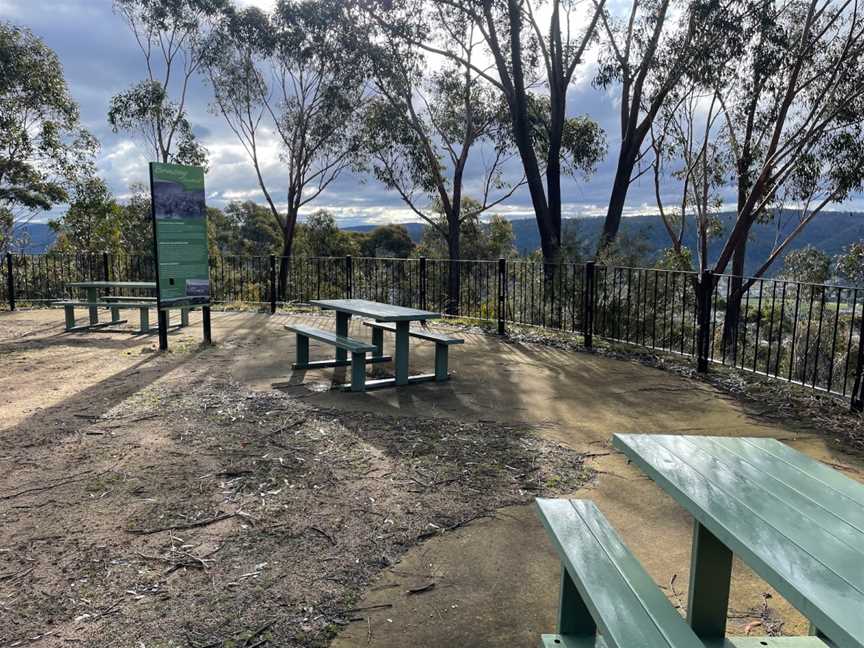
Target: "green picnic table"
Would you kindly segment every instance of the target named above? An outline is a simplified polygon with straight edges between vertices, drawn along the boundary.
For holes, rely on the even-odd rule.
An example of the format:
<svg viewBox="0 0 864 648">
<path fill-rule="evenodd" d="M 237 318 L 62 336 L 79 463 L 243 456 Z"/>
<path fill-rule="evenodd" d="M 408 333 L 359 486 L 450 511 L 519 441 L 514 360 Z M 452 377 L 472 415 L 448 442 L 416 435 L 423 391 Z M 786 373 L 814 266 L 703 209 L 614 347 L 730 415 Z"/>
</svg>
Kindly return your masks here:
<svg viewBox="0 0 864 648">
<path fill-rule="evenodd" d="M 558 633 L 541 635 L 542 648 L 864 648 L 864 485 L 774 439 L 659 435 L 616 434 L 612 443 L 695 518 L 686 621 L 681 616 L 592 501 L 537 499 L 538 512 L 558 552 L 562 565 Z M 725 635 L 733 557 L 737 556 L 812 622 L 809 636 L 800 637 L 737 637 Z"/>
<path fill-rule="evenodd" d="M 395 340 L 394 355 L 395 377 L 366 382 L 367 387 L 379 387 L 393 385 L 405 385 L 411 382 L 420 382 L 436 379 L 435 375 L 409 376 L 409 351 L 410 325 L 412 321 L 423 322 L 442 317 L 439 313 L 419 309 L 404 307 L 361 299 L 333 299 L 329 300 L 311 300 L 310 303 L 324 310 L 334 310 L 336 315 L 336 335 L 347 337 L 351 316 L 367 317 L 381 323 L 395 323 Z M 336 364 L 347 361 L 346 350 L 336 348 Z"/>
<path fill-rule="evenodd" d="M 145 333 L 150 330 L 148 313 L 149 309 L 156 307 L 157 298 L 153 296 L 142 297 L 138 296 L 118 295 L 100 296 L 100 291 L 108 289 L 120 290 L 124 289 L 156 293 L 156 282 L 122 281 L 85 281 L 67 283 L 66 287 L 72 289 L 82 289 L 86 291 L 85 301 L 73 300 L 61 300 L 54 303 L 65 308 L 66 331 L 75 331 L 97 329 L 127 322 L 120 319 L 119 312 L 124 309 L 138 309 L 140 313 L 140 332 Z M 189 311 L 193 305 L 173 306 L 163 303 L 161 309 L 167 316 L 171 308 L 181 308 L 181 327 L 189 325 Z M 87 325 L 76 326 L 75 307 L 80 308 L 87 307 L 89 314 L 89 321 Z M 98 308 L 108 308 L 111 312 L 111 321 L 99 323 Z"/>
<path fill-rule="evenodd" d="M 811 638 L 787 639 L 788 646 L 809 645 L 817 637 L 826 639 L 825 645 L 864 648 L 864 485 L 774 439 L 617 434 L 612 443 L 695 518 L 687 622 L 705 644 L 723 647 L 733 555 L 737 556 L 811 621 Z"/>
<path fill-rule="evenodd" d="M 99 326 L 98 309 L 100 305 L 99 294 L 100 290 L 109 289 L 134 289 L 152 292 L 156 292 L 156 282 L 114 281 L 85 281 L 83 282 L 74 282 L 66 284 L 66 288 L 74 288 L 86 290 L 86 302 L 88 306 L 89 314 L 89 327 Z M 107 301 L 104 305 L 108 305 Z"/>
</svg>

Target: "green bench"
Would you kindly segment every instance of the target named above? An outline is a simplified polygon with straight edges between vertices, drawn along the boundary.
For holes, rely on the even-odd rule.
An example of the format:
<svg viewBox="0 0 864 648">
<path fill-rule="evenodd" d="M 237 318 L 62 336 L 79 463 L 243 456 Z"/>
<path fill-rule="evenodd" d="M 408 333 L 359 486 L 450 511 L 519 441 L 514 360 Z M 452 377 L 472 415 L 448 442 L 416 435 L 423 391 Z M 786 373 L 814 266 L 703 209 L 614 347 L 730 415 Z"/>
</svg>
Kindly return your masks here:
<svg viewBox="0 0 864 648">
<path fill-rule="evenodd" d="M 127 309 L 138 309 L 140 322 L 139 333 L 146 333 L 150 332 L 149 309 L 156 307 L 156 298 L 146 297 L 118 296 L 106 296 L 100 301 L 93 302 L 73 300 L 55 301 L 54 305 L 63 306 L 65 318 L 65 331 L 70 331 L 94 329 L 126 323 L 128 320 L 120 319 L 120 311 Z M 111 320 L 107 322 L 77 326 L 75 308 L 107 308 L 111 313 Z M 180 308 L 181 312 L 181 327 L 189 326 L 189 315 L 190 307 L 163 307 L 170 321 L 170 310 Z"/>
<path fill-rule="evenodd" d="M 562 570 L 557 634 L 548 634 L 541 637 L 541 648 L 701 648 L 703 644 L 626 546 L 596 506 L 590 501 L 537 499 L 538 514 L 550 536 L 560 558 Z"/>
<path fill-rule="evenodd" d="M 140 301 L 128 301 L 108 303 L 104 302 L 93 302 L 69 300 L 65 301 L 55 301 L 53 305 L 63 306 L 65 319 L 65 331 L 84 330 L 121 324 L 128 321 L 120 319 L 120 310 L 127 309 L 138 309 L 140 316 L 140 331 L 144 333 L 149 332 L 149 309 L 153 307 L 155 303 Z M 91 309 L 105 307 L 111 310 L 111 321 L 108 322 L 76 326 L 75 308 L 86 308 Z"/>
<path fill-rule="evenodd" d="M 358 392 L 365 392 L 365 375 L 366 353 L 375 351 L 375 346 L 368 343 L 328 331 L 300 325 L 290 325 L 286 324 L 284 329 L 296 333 L 296 362 L 292 365 L 292 369 L 303 369 L 338 366 L 346 364 L 331 361 L 309 362 L 309 340 L 313 339 L 333 346 L 351 354 L 351 391 Z"/>
<path fill-rule="evenodd" d="M 450 346 L 464 343 L 465 340 L 430 331 L 411 329 L 408 336 L 428 341 L 434 342 L 436 346 L 435 361 L 435 380 L 439 382 L 447 380 L 449 376 L 448 363 L 449 365 L 448 354 Z M 396 333 L 396 324 L 366 321 L 364 325 L 372 328 L 373 342 L 375 347 L 374 356 L 378 357 L 383 356 L 383 335 L 384 331 Z"/>
</svg>

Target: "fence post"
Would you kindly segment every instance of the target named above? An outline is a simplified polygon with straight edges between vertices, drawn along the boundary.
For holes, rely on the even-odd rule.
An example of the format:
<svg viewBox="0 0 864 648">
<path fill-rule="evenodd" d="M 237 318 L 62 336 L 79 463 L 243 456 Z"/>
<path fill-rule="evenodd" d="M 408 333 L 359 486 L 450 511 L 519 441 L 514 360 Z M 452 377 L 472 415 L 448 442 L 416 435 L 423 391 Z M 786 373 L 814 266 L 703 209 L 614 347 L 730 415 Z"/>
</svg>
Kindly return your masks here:
<svg viewBox="0 0 864 648">
<path fill-rule="evenodd" d="M 497 317 L 498 323 L 498 334 L 502 336 L 506 334 L 505 324 L 506 320 L 506 258 L 499 258 L 498 265 Z"/>
<path fill-rule="evenodd" d="M 859 324 L 859 339 L 855 377 L 854 384 L 851 396 L 851 410 L 854 412 L 860 412 L 864 411 L 864 311 Z"/>
<path fill-rule="evenodd" d="M 595 261 L 590 261 L 585 263 L 585 272 L 583 290 L 583 301 L 584 315 L 583 319 L 584 329 L 583 335 L 585 348 L 591 349 L 593 345 L 593 328 L 595 301 L 594 295 L 595 279 Z"/>
<path fill-rule="evenodd" d="M 11 252 L 7 252 L 6 255 L 7 279 L 8 302 L 11 311 L 15 311 L 15 290 L 13 270 L 13 261 Z"/>
<path fill-rule="evenodd" d="M 714 277 L 712 271 L 704 270 L 701 274 L 699 282 L 696 287 L 697 295 L 697 373 L 707 373 L 709 362 L 711 315 L 711 301 L 714 285 Z"/>
<path fill-rule="evenodd" d="M 272 315 L 276 313 L 277 296 L 276 275 L 276 256 L 271 254 L 269 258 L 269 272 L 270 294 L 270 311 Z"/>
<path fill-rule="evenodd" d="M 351 299 L 353 298 L 353 263 L 352 256 L 349 255 L 345 257 L 346 273 L 346 298 Z"/>
<path fill-rule="evenodd" d="M 427 260 L 425 256 L 419 258 L 419 307 L 422 311 L 427 309 Z"/>
</svg>

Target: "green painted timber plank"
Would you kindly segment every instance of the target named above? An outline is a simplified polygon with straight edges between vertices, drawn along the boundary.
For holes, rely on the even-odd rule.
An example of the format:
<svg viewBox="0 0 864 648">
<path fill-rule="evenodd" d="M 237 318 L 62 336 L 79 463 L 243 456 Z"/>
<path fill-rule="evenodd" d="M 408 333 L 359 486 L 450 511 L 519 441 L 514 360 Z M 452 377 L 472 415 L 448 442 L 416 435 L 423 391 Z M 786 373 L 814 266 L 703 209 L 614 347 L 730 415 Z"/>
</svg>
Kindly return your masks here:
<svg viewBox="0 0 864 648">
<path fill-rule="evenodd" d="M 840 472 L 820 462 L 815 460 L 774 439 L 745 438 L 739 440 L 751 448 L 757 448 L 766 454 L 787 465 L 795 474 L 808 477 L 814 486 L 819 486 L 821 492 L 825 493 L 830 501 L 844 502 L 854 504 L 858 511 L 857 515 L 864 516 L 864 485 L 851 479 Z M 864 518 L 857 518 L 863 522 Z"/>
<path fill-rule="evenodd" d="M 409 336 L 446 345 L 455 345 L 464 343 L 463 339 L 452 337 L 445 334 L 437 333 L 414 328 L 409 330 Z M 394 333 L 396 332 L 396 326 L 392 324 L 380 322 L 363 322 L 364 326 L 370 327 L 374 331 L 385 330 Z"/>
<path fill-rule="evenodd" d="M 285 325 L 285 329 L 315 340 L 327 343 L 347 351 L 356 352 L 370 352 L 375 350 L 374 345 L 328 331 L 300 325 Z"/>
<path fill-rule="evenodd" d="M 697 463 L 686 445 L 676 451 L 674 440 L 682 438 L 662 435 L 614 435 L 613 443 L 747 564 L 836 643 L 845 647 L 864 648 L 864 595 L 859 588 L 860 556 L 830 534 L 802 523 L 801 516 L 785 507 L 782 514 L 767 512 L 761 503 L 772 497 L 761 489 L 748 489 L 746 481 L 723 478 L 726 469 L 718 462 L 701 464 L 702 472 L 690 463 Z M 800 544 L 811 549 L 819 558 L 815 557 Z M 814 546 L 816 536 L 822 541 Z M 774 527 L 776 522 L 784 531 Z"/>
<path fill-rule="evenodd" d="M 743 504 L 754 524 L 769 525 L 778 531 L 791 543 L 798 546 L 813 561 L 821 563 L 847 583 L 851 589 L 858 592 L 864 611 L 864 555 L 853 543 L 847 544 L 834 535 L 835 529 L 845 528 L 838 524 L 825 528 L 815 524 L 816 520 L 808 520 L 799 506 L 804 507 L 804 503 L 799 497 L 791 500 L 776 496 L 765 485 L 768 481 L 764 475 L 748 478 L 735 463 L 723 463 L 704 450 L 698 441 L 684 436 L 664 436 L 657 437 L 657 442 L 675 454 L 697 472 Z"/>
<path fill-rule="evenodd" d="M 701 438 L 690 442 L 701 451 L 709 454 L 728 468 L 730 472 L 786 502 L 804 518 L 842 541 L 864 558 L 864 509 L 855 502 L 846 500 L 827 490 L 819 487 L 819 483 L 796 471 L 789 470 L 770 455 L 762 452 L 759 448 L 742 443 L 743 451 L 736 452 L 735 447 L 709 438 Z"/>
<path fill-rule="evenodd" d="M 335 299 L 333 300 L 311 300 L 309 304 L 316 305 L 324 310 L 333 310 L 340 312 L 383 321 L 407 321 L 424 320 L 440 318 L 440 314 L 428 311 L 404 307 L 361 299 Z"/>
<path fill-rule="evenodd" d="M 690 648 L 701 645 L 698 638 L 620 539 L 593 503 L 587 501 L 537 499 L 541 520 L 549 533 L 564 566 L 567 570 L 596 623 L 609 648 L 668 648 L 673 647 Z"/>
</svg>

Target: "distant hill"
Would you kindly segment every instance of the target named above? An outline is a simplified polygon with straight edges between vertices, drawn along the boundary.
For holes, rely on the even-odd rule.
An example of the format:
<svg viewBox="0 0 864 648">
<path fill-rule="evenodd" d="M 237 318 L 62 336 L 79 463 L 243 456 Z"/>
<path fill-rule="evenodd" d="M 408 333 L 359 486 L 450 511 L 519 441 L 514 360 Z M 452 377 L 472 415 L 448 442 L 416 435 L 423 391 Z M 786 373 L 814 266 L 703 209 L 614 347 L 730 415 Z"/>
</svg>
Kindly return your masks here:
<svg viewBox="0 0 864 648">
<path fill-rule="evenodd" d="M 825 212 L 813 220 L 789 248 L 796 249 L 809 245 L 822 249 L 831 256 L 838 254 L 849 243 L 864 239 L 864 213 Z M 659 216 L 647 215 L 624 218 L 622 225 L 622 231 L 631 235 L 639 235 L 645 238 L 651 248 L 658 251 L 669 246 L 669 240 Z M 754 226 L 748 248 L 747 272 L 753 272 L 769 253 L 775 241 L 776 224 L 764 224 Z M 602 229 L 603 217 L 565 219 L 564 230 L 574 230 L 578 237 L 585 241 L 588 249 L 592 251 Z M 539 237 L 535 219 L 512 220 L 517 250 L 523 255 L 539 248 Z M 30 237 L 25 249 L 29 253 L 41 253 L 47 250 L 54 241 L 54 233 L 45 223 L 31 223 L 22 229 Z M 404 224 L 412 240 L 419 243 L 426 225 L 422 223 L 408 223 Z M 685 241 L 688 246 L 695 248 L 695 231 L 693 224 L 689 222 Z M 734 213 L 720 214 L 725 233 L 729 231 L 734 219 Z M 723 239 L 712 241 L 708 255 L 713 259 L 719 254 Z M 373 224 L 345 228 L 350 231 L 368 232 L 375 228 Z M 791 213 L 784 215 L 784 232 L 790 229 L 794 218 Z M 783 263 L 777 262 L 773 269 L 779 269 Z"/>
<path fill-rule="evenodd" d="M 15 246 L 15 251 L 21 251 L 31 254 L 40 254 L 46 252 L 54 242 L 55 238 L 55 232 L 45 223 L 30 223 L 25 225 L 15 232 L 16 237 L 22 239 L 22 243 Z"/>
<path fill-rule="evenodd" d="M 823 250 L 832 257 L 850 243 L 864 238 L 864 213 L 825 212 L 813 220 L 790 246 L 789 251 L 810 245 Z M 657 214 L 624 218 L 622 222 L 622 233 L 643 236 L 651 248 L 658 251 L 670 246 L 669 239 L 661 220 Z M 776 224 L 754 225 L 748 249 L 746 272 L 754 272 L 769 253 L 775 242 Z M 517 251 L 524 255 L 541 247 L 535 219 L 521 219 L 512 221 Z M 580 239 L 584 240 L 588 249 L 593 250 L 601 232 L 604 219 L 600 217 L 565 219 L 564 230 L 573 230 Z M 412 239 L 419 242 L 425 225 L 421 223 L 410 223 L 405 225 Z M 685 244 L 694 249 L 696 244 L 695 227 L 689 222 L 685 237 Z M 713 260 L 718 256 L 725 237 L 710 242 L 709 257 Z M 730 230 L 734 221 L 734 213 L 725 213 L 720 215 L 726 234 Z M 790 212 L 783 215 L 784 235 L 791 229 L 794 217 Z M 370 231 L 375 226 L 359 226 L 346 229 L 354 231 Z M 783 264 L 778 260 L 773 269 L 779 269 Z"/>
</svg>

